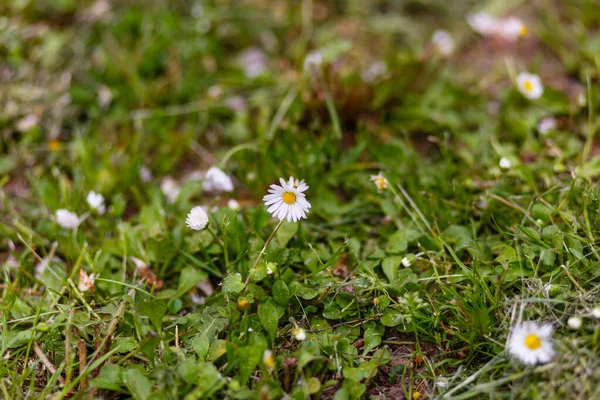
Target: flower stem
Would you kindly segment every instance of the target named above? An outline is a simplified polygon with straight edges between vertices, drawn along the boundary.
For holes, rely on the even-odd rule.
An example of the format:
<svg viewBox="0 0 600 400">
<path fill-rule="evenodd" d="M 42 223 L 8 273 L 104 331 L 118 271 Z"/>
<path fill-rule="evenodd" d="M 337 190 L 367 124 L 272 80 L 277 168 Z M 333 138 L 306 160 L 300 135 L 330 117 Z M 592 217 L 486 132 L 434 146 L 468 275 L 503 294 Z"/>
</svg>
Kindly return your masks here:
<svg viewBox="0 0 600 400">
<path fill-rule="evenodd" d="M 267 248 L 274 237 L 276 233 L 281 226 L 285 220 L 286 219 L 282 219 L 275 228 L 269 237 L 266 241 L 254 264 L 248 273 L 243 290 L 241 291 L 240 295 L 243 295 L 249 283 L 250 277 L 250 272 L 257 267 L 264 254 L 265 253 Z"/>
</svg>

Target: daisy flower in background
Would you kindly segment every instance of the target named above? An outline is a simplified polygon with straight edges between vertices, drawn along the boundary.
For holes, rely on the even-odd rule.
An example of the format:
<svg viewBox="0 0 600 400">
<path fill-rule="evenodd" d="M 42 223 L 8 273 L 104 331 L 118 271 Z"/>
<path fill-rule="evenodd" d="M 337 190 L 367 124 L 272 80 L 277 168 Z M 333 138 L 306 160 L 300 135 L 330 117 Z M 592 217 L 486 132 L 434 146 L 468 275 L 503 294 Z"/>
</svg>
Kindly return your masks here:
<svg viewBox="0 0 600 400">
<path fill-rule="evenodd" d="M 232 209 L 233 210 L 240 210 L 241 207 L 238 201 L 234 199 L 230 199 L 227 204 L 228 208 Z"/>
<path fill-rule="evenodd" d="M 304 70 L 309 72 L 321 66 L 323 61 L 323 57 L 321 52 L 317 50 L 316 50 L 307 54 L 307 55 L 304 61 Z"/>
<path fill-rule="evenodd" d="M 498 35 L 506 39 L 513 41 L 517 39 L 526 35 L 528 31 L 527 27 L 522 20 L 516 17 L 509 17 L 498 22 Z"/>
<path fill-rule="evenodd" d="M 280 185 L 274 184 L 270 186 L 269 193 L 262 198 L 268 208 L 268 212 L 273 216 L 281 221 L 285 219 L 289 222 L 296 222 L 302 218 L 307 219 L 306 215 L 311 207 L 310 203 L 306 200 L 304 192 L 309 188 L 303 180 L 299 182 L 290 176 L 288 183 L 280 177 Z"/>
<path fill-rule="evenodd" d="M 517 77 L 517 87 L 520 92 L 527 98 L 532 100 L 540 98 L 542 96 L 544 89 L 543 85 L 539 76 L 537 75 L 526 72 L 521 72 Z"/>
<path fill-rule="evenodd" d="M 439 29 L 433 32 L 431 41 L 437 48 L 440 53 L 446 56 L 450 55 L 454 51 L 455 45 L 454 40 L 448 31 L 441 29 Z"/>
<path fill-rule="evenodd" d="M 551 131 L 556 130 L 558 125 L 556 119 L 552 117 L 546 117 L 541 120 L 537 125 L 537 129 L 540 134 L 545 135 Z"/>
<path fill-rule="evenodd" d="M 95 287 L 94 283 L 95 279 L 95 274 L 93 273 L 88 275 L 83 269 L 81 269 L 78 276 L 79 280 L 78 287 L 81 292 L 91 291 L 95 291 Z"/>
<path fill-rule="evenodd" d="M 374 182 L 377 188 L 378 192 L 381 192 L 387 188 L 388 188 L 389 184 L 388 180 L 384 177 L 382 172 L 381 171 L 376 175 L 371 175 L 370 177 L 370 181 Z"/>
<path fill-rule="evenodd" d="M 268 349 L 264 351 L 262 360 L 265 365 L 268 369 L 272 369 L 275 365 L 275 358 L 273 352 Z"/>
<path fill-rule="evenodd" d="M 307 337 L 305 329 L 301 328 L 296 328 L 292 331 L 292 335 L 294 339 L 298 341 L 302 341 L 306 340 Z"/>
<path fill-rule="evenodd" d="M 499 162 L 499 165 L 501 169 L 510 169 L 512 165 L 511 161 L 507 158 L 506 157 L 502 157 Z"/>
<path fill-rule="evenodd" d="M 97 193 L 94 191 L 90 191 L 87 196 L 87 201 L 90 207 L 98 212 L 98 214 L 103 214 L 105 211 L 104 198 L 101 194 Z"/>
<path fill-rule="evenodd" d="M 58 209 L 55 214 L 55 220 L 57 224 L 66 229 L 73 229 L 77 228 L 80 222 L 78 215 L 65 209 Z"/>
<path fill-rule="evenodd" d="M 166 177 L 162 179 L 160 186 L 163 193 L 167 198 L 168 203 L 171 204 L 175 202 L 180 192 L 180 188 L 177 182 L 170 176 L 166 176 Z"/>
<path fill-rule="evenodd" d="M 140 177 L 142 181 L 146 183 L 151 181 L 152 179 L 152 173 L 150 169 L 146 166 L 140 166 L 139 171 Z"/>
<path fill-rule="evenodd" d="M 484 36 L 489 36 L 494 35 L 498 31 L 499 23 L 498 19 L 494 17 L 490 14 L 485 12 L 480 12 L 468 16 L 467 19 L 468 24 L 477 32 Z"/>
<path fill-rule="evenodd" d="M 567 322 L 568 327 L 573 330 L 579 330 L 581 327 L 583 323 L 582 319 L 579 317 L 570 317 Z"/>
<path fill-rule="evenodd" d="M 217 167 L 212 167 L 207 170 L 204 177 L 203 186 L 204 191 L 209 192 L 230 192 L 234 190 L 233 183 L 231 179 L 227 174 Z"/>
<path fill-rule="evenodd" d="M 387 64 L 383 60 L 378 60 L 373 63 L 361 74 L 361 78 L 366 82 L 375 83 L 386 77 L 388 70 Z"/>
<path fill-rule="evenodd" d="M 509 353 L 525 364 L 532 365 L 539 363 L 546 363 L 550 361 L 554 355 L 554 350 L 551 342 L 551 338 L 553 331 L 553 326 L 550 324 L 539 324 L 532 321 L 528 321 L 515 326 L 511 331 L 507 346 Z"/>
<path fill-rule="evenodd" d="M 252 79 L 257 77 L 263 74 L 267 69 L 267 59 L 263 51 L 258 48 L 248 48 L 241 53 L 239 58 L 239 62 L 241 67 L 244 71 L 247 77 Z"/>
<path fill-rule="evenodd" d="M 186 224 L 190 229 L 199 231 L 203 229 L 207 226 L 209 221 L 208 216 L 205 210 L 201 206 L 197 206 L 192 208 L 188 214 L 186 220 Z"/>
</svg>

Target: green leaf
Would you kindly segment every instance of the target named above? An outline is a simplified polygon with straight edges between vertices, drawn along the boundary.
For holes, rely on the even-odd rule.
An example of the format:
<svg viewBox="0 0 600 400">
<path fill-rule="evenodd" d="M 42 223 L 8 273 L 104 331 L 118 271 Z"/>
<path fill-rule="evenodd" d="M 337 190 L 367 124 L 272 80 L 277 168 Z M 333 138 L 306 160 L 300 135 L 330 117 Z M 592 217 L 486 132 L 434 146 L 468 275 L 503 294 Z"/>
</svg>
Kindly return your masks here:
<svg viewBox="0 0 600 400">
<path fill-rule="evenodd" d="M 240 347 L 237 352 L 237 357 L 239 361 L 239 380 L 240 384 L 245 385 L 251 375 L 260 361 L 262 356 L 263 349 L 255 346 L 248 346 L 246 347 Z"/>
<path fill-rule="evenodd" d="M 384 309 L 383 315 L 380 321 L 382 325 L 390 327 L 396 326 L 404 322 L 404 317 L 400 311 L 390 308 Z"/>
<path fill-rule="evenodd" d="M 95 387 L 99 389 L 111 390 L 112 391 L 123 392 L 121 386 L 123 383 L 123 372 L 124 368 L 120 366 L 113 364 L 107 364 L 102 367 L 98 376 L 90 381 L 90 386 Z"/>
<path fill-rule="evenodd" d="M 251 282 L 257 282 L 263 280 L 267 275 L 267 266 L 265 263 L 261 263 L 255 268 L 251 269 L 249 273 L 250 277 Z"/>
<path fill-rule="evenodd" d="M 382 269 L 387 278 L 389 282 L 393 282 L 396 278 L 397 274 L 402 258 L 402 256 L 395 256 L 389 257 L 384 259 L 382 263 Z"/>
<path fill-rule="evenodd" d="M 167 306 L 163 301 L 156 299 L 151 299 L 138 296 L 136 299 L 136 305 L 139 312 L 143 315 L 147 316 L 150 320 L 156 330 L 160 332 L 162 328 L 162 320 L 167 310 Z"/>
<path fill-rule="evenodd" d="M 365 331 L 364 336 L 364 348 L 363 355 L 366 355 L 370 351 L 381 344 L 382 340 L 382 335 L 376 328 L 370 328 Z"/>
<path fill-rule="evenodd" d="M 261 323 L 267 332 L 270 338 L 272 343 L 274 343 L 276 337 L 278 324 L 278 320 L 283 316 L 285 312 L 283 308 L 271 300 L 266 301 L 268 302 L 262 304 L 258 306 L 258 313 Z"/>
<path fill-rule="evenodd" d="M 192 345 L 196 353 L 201 360 L 204 360 L 209 351 L 210 343 L 209 339 L 206 333 L 196 334 L 192 342 Z"/>
<path fill-rule="evenodd" d="M 146 375 L 136 369 L 129 369 L 122 373 L 124 383 L 127 388 L 135 400 L 145 400 L 151 395 L 153 388 L 152 384 L 146 376 Z"/>
<path fill-rule="evenodd" d="M 287 305 L 290 298 L 290 292 L 288 287 L 285 282 L 281 280 L 277 280 L 273 285 L 272 290 L 274 300 L 278 303 L 283 306 Z"/>
<path fill-rule="evenodd" d="M 244 287 L 244 283 L 242 281 L 242 277 L 240 273 L 235 273 L 225 277 L 223 281 L 222 290 L 225 293 L 239 294 Z"/>
<path fill-rule="evenodd" d="M 163 299 L 174 297 L 180 297 L 186 293 L 204 279 L 206 279 L 208 275 L 205 271 L 198 270 L 192 267 L 187 267 L 181 271 L 178 288 L 174 293 L 168 294 L 162 293 L 156 298 Z"/>
<path fill-rule="evenodd" d="M 276 237 L 277 241 L 281 247 L 285 247 L 288 243 L 298 231 L 299 224 L 297 223 L 284 222 L 276 233 Z"/>
<path fill-rule="evenodd" d="M 403 230 L 399 230 L 389 237 L 387 246 L 386 251 L 390 253 L 401 253 L 406 251 L 408 247 L 408 243 L 407 238 Z"/>
<path fill-rule="evenodd" d="M 377 365 L 373 361 L 369 361 L 355 368 L 349 367 L 343 367 L 343 374 L 345 378 L 358 382 L 362 381 L 362 380 L 367 378 L 371 378 L 375 376 L 377 371 Z"/>
</svg>

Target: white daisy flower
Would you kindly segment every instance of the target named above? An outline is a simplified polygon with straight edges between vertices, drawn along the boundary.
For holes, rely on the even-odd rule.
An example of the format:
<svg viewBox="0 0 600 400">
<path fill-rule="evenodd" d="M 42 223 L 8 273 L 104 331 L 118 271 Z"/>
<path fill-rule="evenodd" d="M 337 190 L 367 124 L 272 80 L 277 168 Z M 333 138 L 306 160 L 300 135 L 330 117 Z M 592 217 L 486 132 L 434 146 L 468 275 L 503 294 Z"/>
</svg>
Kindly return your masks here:
<svg viewBox="0 0 600 400">
<path fill-rule="evenodd" d="M 385 62 L 381 60 L 373 62 L 361 75 L 361 77 L 365 82 L 374 83 L 379 81 L 386 76 L 388 72 L 388 68 Z"/>
<path fill-rule="evenodd" d="M 266 71 L 267 67 L 267 60 L 265 56 L 264 52 L 257 48 L 250 48 L 245 50 L 240 54 L 239 61 L 241 67 L 244 71 L 247 77 L 252 79 L 257 77 L 261 75 Z"/>
<path fill-rule="evenodd" d="M 304 61 L 304 70 L 308 71 L 312 71 L 314 69 L 319 68 L 322 64 L 323 60 L 323 56 L 321 52 L 317 50 L 309 53 L 306 57 Z"/>
<path fill-rule="evenodd" d="M 178 196 L 180 192 L 180 188 L 177 182 L 170 176 L 166 176 L 166 177 L 162 179 L 160 186 L 163 193 L 167 198 L 168 203 L 172 204 L 176 201 Z"/>
<path fill-rule="evenodd" d="M 187 226 L 193 230 L 197 230 L 198 231 L 203 229 L 207 226 L 209 221 L 208 216 L 205 210 L 200 206 L 196 206 L 190 210 L 187 216 L 186 221 Z"/>
<path fill-rule="evenodd" d="M 432 43 L 436 46 L 440 53 L 446 56 L 450 55 L 454 51 L 455 45 L 454 40 L 448 31 L 441 29 L 437 29 L 439 30 L 434 31 L 432 35 Z"/>
<path fill-rule="evenodd" d="M 409 258 L 407 257 L 403 257 L 403 259 L 401 261 L 402 265 L 407 268 L 411 266 L 411 262 Z"/>
<path fill-rule="evenodd" d="M 230 192 L 234 190 L 233 182 L 229 176 L 224 172 L 220 169 L 216 167 L 210 167 L 206 172 L 204 177 L 203 186 L 204 191 L 209 192 Z"/>
<path fill-rule="evenodd" d="M 526 98 L 531 99 L 537 99 L 541 97 L 543 93 L 544 89 L 543 85 L 539 76 L 537 75 L 526 72 L 521 72 L 517 78 L 517 85 L 518 89 Z"/>
<path fill-rule="evenodd" d="M 289 222 L 296 222 L 302 218 L 307 219 L 306 215 L 311 207 L 310 203 L 306 200 L 304 192 L 309 188 L 304 181 L 296 182 L 293 177 L 290 177 L 288 183 L 281 177 L 279 185 L 274 184 L 270 186 L 269 193 L 262 198 L 265 203 L 265 206 L 269 206 L 268 212 L 281 221 L 285 219 Z"/>
<path fill-rule="evenodd" d="M 95 291 L 95 287 L 94 283 L 95 279 L 95 274 L 93 273 L 88 275 L 83 269 L 81 269 L 78 276 L 79 280 L 78 287 L 81 292 L 91 291 Z"/>
<path fill-rule="evenodd" d="M 595 306 L 591 313 L 593 317 L 597 319 L 600 319 L 600 306 Z"/>
<path fill-rule="evenodd" d="M 467 21 L 470 26 L 477 32 L 484 36 L 490 36 L 495 34 L 498 30 L 499 24 L 499 20 L 488 13 L 484 12 L 478 12 L 480 13 L 473 14 L 467 17 Z"/>
<path fill-rule="evenodd" d="M 55 221 L 62 227 L 68 229 L 73 229 L 77 228 L 80 222 L 78 215 L 65 209 L 58 209 L 55 214 Z"/>
<path fill-rule="evenodd" d="M 275 365 L 275 358 L 273 352 L 268 349 L 264 351 L 262 359 L 263 362 L 268 369 L 272 369 Z"/>
<path fill-rule="evenodd" d="M 545 135 L 551 131 L 556 130 L 557 128 L 557 121 L 555 118 L 551 117 L 546 117 L 541 120 L 537 125 L 537 129 L 540 134 Z"/>
<path fill-rule="evenodd" d="M 104 198 L 101 194 L 97 193 L 94 191 L 90 191 L 87 196 L 87 201 L 90 207 L 98 212 L 98 214 L 103 214 L 105 211 Z"/>
<path fill-rule="evenodd" d="M 567 322 L 569 328 L 573 330 L 579 330 L 581 327 L 583 322 L 581 318 L 579 317 L 570 317 Z"/>
<path fill-rule="evenodd" d="M 554 350 L 550 339 L 553 331 L 553 326 L 550 324 L 538 324 L 532 321 L 528 321 L 513 327 L 507 344 L 508 352 L 525 364 L 533 365 L 539 363 L 546 363 L 550 361 L 554 355 Z"/>
<path fill-rule="evenodd" d="M 230 199 L 227 204 L 228 208 L 232 209 L 233 210 L 239 210 L 241 207 L 238 201 L 234 199 Z"/>
<path fill-rule="evenodd" d="M 296 328 L 292 331 L 292 335 L 294 339 L 298 341 L 302 341 L 306 340 L 307 337 L 305 329 L 301 328 Z"/>
<path fill-rule="evenodd" d="M 371 181 L 374 182 L 378 190 L 378 192 L 381 192 L 389 186 L 389 184 L 388 180 L 384 177 L 382 172 L 380 172 L 376 175 L 371 175 L 370 178 Z"/>
<path fill-rule="evenodd" d="M 499 164 L 500 168 L 505 169 L 510 169 L 512 165 L 511 161 L 507 158 L 506 157 L 502 157 L 499 162 Z"/>
<path fill-rule="evenodd" d="M 509 17 L 500 21 L 498 25 L 498 35 L 508 40 L 514 41 L 515 40 L 526 35 L 527 33 L 527 26 L 519 18 L 515 17 Z"/>
</svg>

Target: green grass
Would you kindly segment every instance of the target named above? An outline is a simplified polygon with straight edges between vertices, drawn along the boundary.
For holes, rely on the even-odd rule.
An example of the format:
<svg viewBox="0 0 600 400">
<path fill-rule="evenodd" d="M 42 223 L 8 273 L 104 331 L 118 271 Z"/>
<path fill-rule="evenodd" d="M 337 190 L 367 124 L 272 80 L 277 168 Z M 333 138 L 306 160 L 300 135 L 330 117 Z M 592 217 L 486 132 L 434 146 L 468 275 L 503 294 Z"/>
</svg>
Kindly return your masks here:
<svg viewBox="0 0 600 400">
<path fill-rule="evenodd" d="M 600 219 L 598 105 L 600 7 L 594 1 L 487 2 L 474 10 L 469 2 L 381 1 L 377 2 L 185 1 L 111 2 L 104 14 L 98 1 L 23 1 L 0 6 L 0 230 L 1 294 L 0 393 L 2 398 L 267 399 L 450 398 L 591 399 L 600 397 L 600 321 L 591 315 L 600 293 Z M 306 220 L 281 225 L 257 266 L 252 268 L 277 224 L 260 201 L 270 185 L 291 175 L 306 181 L 311 209 Z M 549 364 L 528 367 L 509 355 L 505 347 L 510 328 L 527 320 L 553 323 L 555 356 Z M 517 15 L 527 23 L 529 34 L 512 45 L 477 35 L 466 25 L 466 15 L 484 8 L 498 15 Z M 204 192 L 201 173 L 218 165 L 234 179 L 235 192 L 219 194 Z M 546 89 L 539 100 L 526 100 L 513 84 L 520 71 L 539 73 Z M 429 46 L 432 31 L 447 28 L 458 43 L 454 53 L 446 59 Z M 267 67 L 258 77 L 246 76 L 242 54 L 249 48 L 262 49 Z M 196 204 L 209 208 L 209 230 L 193 231 L 185 226 L 186 214 Z M 63 207 L 83 218 L 76 231 L 59 227 L 53 215 Z M 378 59 L 386 62 L 388 72 L 372 83 L 360 77 Z M 91 189 L 104 195 L 107 211 L 100 216 L 85 200 Z M 315 48 L 323 52 L 323 65 L 313 71 L 302 68 L 305 56 Z M 181 190 L 172 203 L 160 189 L 166 175 L 176 180 Z M 79 271 L 96 274 L 95 291 L 79 290 Z M 556 117 L 558 127 L 543 135 L 535 127 L 544 117 Z M 368 178 L 383 170 L 390 187 L 380 193 Z M 581 329 L 568 329 L 567 320 L 575 315 L 584 319 Z M 306 329 L 307 341 L 293 339 L 295 328 Z M 512 161 L 509 170 L 498 167 L 502 157 Z M 273 351 L 274 365 L 263 358 L 266 349 Z M 226 207 L 231 198 L 240 202 L 240 209 Z M 152 172 L 151 179 L 142 179 L 142 167 Z"/>
</svg>

